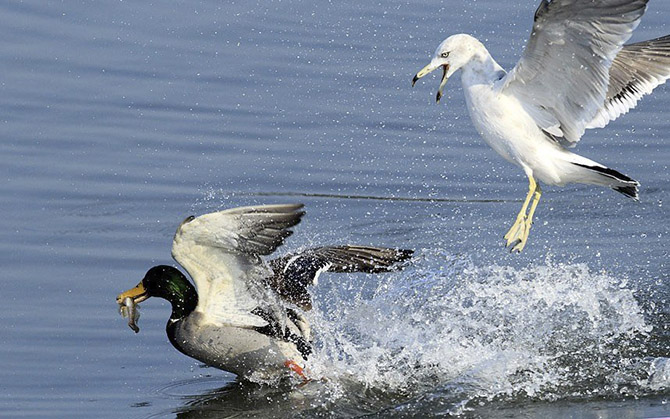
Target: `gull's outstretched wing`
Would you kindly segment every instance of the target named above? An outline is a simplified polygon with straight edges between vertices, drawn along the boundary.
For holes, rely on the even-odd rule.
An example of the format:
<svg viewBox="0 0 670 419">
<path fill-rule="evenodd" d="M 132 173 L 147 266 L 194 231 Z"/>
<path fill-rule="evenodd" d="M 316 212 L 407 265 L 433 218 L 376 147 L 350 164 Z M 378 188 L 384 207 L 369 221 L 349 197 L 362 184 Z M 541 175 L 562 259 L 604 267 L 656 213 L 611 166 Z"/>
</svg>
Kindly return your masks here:
<svg viewBox="0 0 670 419">
<path fill-rule="evenodd" d="M 543 0 L 536 12 L 532 33 L 522 57 L 515 67 L 502 81 L 501 92 L 514 96 L 519 100 L 541 128 L 562 140 L 572 143 L 579 141 L 586 128 L 604 106 L 610 81 L 609 70 L 622 47 L 638 24 L 645 10 L 648 0 Z"/>
<path fill-rule="evenodd" d="M 287 204 L 236 208 L 186 219 L 177 230 L 173 241 L 172 254 L 175 260 L 185 268 L 193 279 L 198 290 L 198 303 L 196 309 L 212 322 L 243 327 L 263 327 L 268 323 L 260 317 L 251 313 L 258 305 L 258 300 L 261 296 L 262 281 L 271 273 L 262 262 L 259 256 L 270 254 L 293 232 L 289 229 L 299 223 L 304 212 L 300 210 L 303 204 Z"/>
<path fill-rule="evenodd" d="M 601 128 L 636 106 L 638 101 L 645 95 L 651 93 L 653 89 L 670 79 L 670 35 L 656 39 L 627 45 L 618 53 L 609 70 L 609 85 L 604 105 L 593 120 L 586 127 L 587 129 L 594 128 Z"/>
<path fill-rule="evenodd" d="M 410 258 L 413 252 L 412 250 L 350 245 L 342 245 L 308 249 L 298 253 L 287 255 L 269 262 L 274 274 L 273 276 L 268 278 L 269 284 L 281 297 L 305 310 L 311 309 L 311 299 L 307 290 L 308 286 L 315 284 L 320 274 L 325 271 L 338 273 L 353 272 L 375 273 L 386 272 L 400 268 L 402 262 Z"/>
</svg>

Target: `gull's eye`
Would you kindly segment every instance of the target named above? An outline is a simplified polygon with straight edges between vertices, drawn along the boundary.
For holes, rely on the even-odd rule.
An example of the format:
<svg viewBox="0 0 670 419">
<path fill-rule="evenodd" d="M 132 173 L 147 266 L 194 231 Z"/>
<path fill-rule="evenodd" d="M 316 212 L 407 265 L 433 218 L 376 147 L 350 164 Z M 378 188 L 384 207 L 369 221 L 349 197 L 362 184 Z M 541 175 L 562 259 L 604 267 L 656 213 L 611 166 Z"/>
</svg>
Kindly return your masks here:
<svg viewBox="0 0 670 419">
<path fill-rule="evenodd" d="M 451 53 L 447 52 L 443 52 L 439 55 L 443 58 L 445 58 L 449 57 L 449 54 Z"/>
</svg>

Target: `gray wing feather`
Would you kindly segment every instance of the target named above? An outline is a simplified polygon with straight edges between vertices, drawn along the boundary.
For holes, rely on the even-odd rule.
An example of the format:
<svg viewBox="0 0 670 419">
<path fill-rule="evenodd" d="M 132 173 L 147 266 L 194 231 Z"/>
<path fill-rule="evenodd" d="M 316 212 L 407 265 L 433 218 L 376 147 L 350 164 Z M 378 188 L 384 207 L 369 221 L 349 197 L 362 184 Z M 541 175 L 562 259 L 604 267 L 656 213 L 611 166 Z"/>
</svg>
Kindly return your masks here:
<svg viewBox="0 0 670 419">
<path fill-rule="evenodd" d="M 665 36 L 657 39 L 626 45 L 617 55 L 610 68 L 609 75 L 609 84 L 606 99 L 604 105 L 594 119 L 585 128 L 601 128 L 636 106 L 637 102 L 645 95 L 650 93 L 658 86 L 670 78 L 670 36 Z"/>
<path fill-rule="evenodd" d="M 268 255 L 275 251 L 292 232 L 288 229 L 299 223 L 304 213 L 302 204 L 281 204 L 279 205 L 271 205 L 244 207 L 223 211 L 219 214 L 234 217 L 238 223 L 237 237 L 235 249 L 240 252 L 256 255 Z"/>
<path fill-rule="evenodd" d="M 631 36 L 645 10 L 648 0 L 543 0 L 536 12 L 534 26 L 527 46 L 521 59 L 513 70 L 502 81 L 501 92 L 517 97 L 541 128 L 573 144 L 580 139 L 587 125 L 596 115 L 605 103 L 609 80 L 609 68 L 623 45 Z"/>
<path fill-rule="evenodd" d="M 173 240 L 172 255 L 189 273 L 194 281 L 198 290 L 199 298 L 196 310 L 207 315 L 210 320 L 218 323 L 242 326 L 266 326 L 265 320 L 252 313 L 259 300 L 266 300 L 263 281 L 271 273 L 258 256 L 272 253 L 292 233 L 289 229 L 299 223 L 303 213 L 301 204 L 289 204 L 238 208 L 187 218 L 179 227 Z"/>
<path fill-rule="evenodd" d="M 288 229 L 299 223 L 304 212 L 300 210 L 303 204 L 287 204 L 285 205 L 270 205 L 236 208 L 203 215 L 196 218 L 189 217 L 179 228 L 175 237 L 176 243 L 180 240 L 187 241 L 200 245 L 219 249 L 223 252 L 248 254 L 253 256 L 271 254 L 292 232 Z"/>
</svg>

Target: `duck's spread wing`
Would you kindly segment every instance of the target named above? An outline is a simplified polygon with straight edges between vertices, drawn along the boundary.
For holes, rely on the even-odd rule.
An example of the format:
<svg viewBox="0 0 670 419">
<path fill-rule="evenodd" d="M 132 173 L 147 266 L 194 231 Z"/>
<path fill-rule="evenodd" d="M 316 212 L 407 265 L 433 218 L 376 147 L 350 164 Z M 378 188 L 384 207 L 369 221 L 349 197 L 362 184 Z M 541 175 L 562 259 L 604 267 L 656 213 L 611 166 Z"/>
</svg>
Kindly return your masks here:
<svg viewBox="0 0 670 419">
<path fill-rule="evenodd" d="M 363 246 L 345 245 L 314 248 L 269 261 L 274 275 L 269 277 L 270 285 L 282 298 L 306 310 L 311 309 L 311 300 L 307 288 L 318 280 L 319 274 L 326 271 L 339 273 L 350 272 L 376 273 L 389 271 L 399 268 L 402 262 L 410 258 L 413 252 L 411 250 Z"/>
<path fill-rule="evenodd" d="M 173 240 L 172 255 L 189 273 L 197 286 L 199 298 L 196 310 L 202 313 L 210 321 L 222 324 L 246 327 L 262 327 L 266 325 L 266 321 L 251 312 L 257 307 L 263 281 L 271 273 L 261 261 L 260 256 L 272 253 L 293 232 L 289 229 L 297 224 L 304 214 L 301 203 L 291 205 L 273 205 L 237 208 L 186 219 L 179 227 Z"/>
<path fill-rule="evenodd" d="M 645 10 L 648 0 L 543 0 L 536 12 L 532 32 L 522 58 L 502 82 L 501 92 L 516 97 L 541 128 L 567 143 L 576 143 L 582 136 L 586 128 L 604 106 L 607 96 L 609 81 L 609 70 L 615 58 L 638 24 Z"/>
<path fill-rule="evenodd" d="M 670 35 L 652 40 L 626 45 L 617 55 L 610 68 L 609 75 L 609 84 L 605 103 L 596 116 L 585 128 L 601 128 L 636 106 L 638 101 L 645 95 L 650 93 L 658 86 L 662 84 L 670 78 Z"/>
</svg>

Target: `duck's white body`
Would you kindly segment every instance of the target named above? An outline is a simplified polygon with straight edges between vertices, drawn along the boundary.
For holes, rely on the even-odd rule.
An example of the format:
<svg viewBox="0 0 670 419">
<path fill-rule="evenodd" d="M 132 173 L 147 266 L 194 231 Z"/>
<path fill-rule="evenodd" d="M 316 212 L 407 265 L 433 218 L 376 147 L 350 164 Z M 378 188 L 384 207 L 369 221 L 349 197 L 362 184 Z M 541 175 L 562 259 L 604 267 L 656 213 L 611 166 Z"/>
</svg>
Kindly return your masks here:
<svg viewBox="0 0 670 419">
<path fill-rule="evenodd" d="M 287 374 L 291 371 L 286 367 L 286 361 L 292 361 L 304 367 L 303 356 L 293 343 L 286 342 L 261 333 L 251 328 L 217 325 L 207 321 L 201 313 L 195 313 L 167 327 L 174 327 L 173 345 L 181 352 L 210 366 L 231 372 L 243 377 L 252 377 L 256 379 L 270 379 Z M 294 333 L 300 332 L 293 328 Z"/>
</svg>

